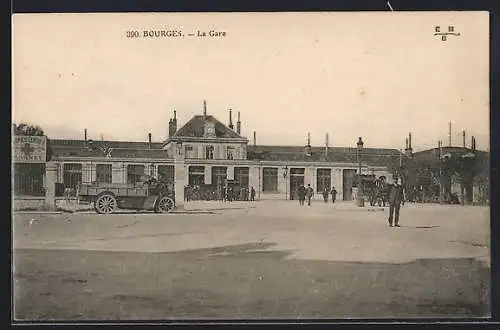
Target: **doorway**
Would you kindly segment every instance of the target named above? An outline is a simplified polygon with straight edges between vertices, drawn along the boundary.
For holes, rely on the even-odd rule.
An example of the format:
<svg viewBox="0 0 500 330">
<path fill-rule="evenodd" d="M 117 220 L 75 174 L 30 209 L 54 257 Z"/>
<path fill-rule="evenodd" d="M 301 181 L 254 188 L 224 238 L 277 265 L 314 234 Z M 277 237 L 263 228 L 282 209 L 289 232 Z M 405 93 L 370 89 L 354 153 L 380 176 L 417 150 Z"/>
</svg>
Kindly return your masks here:
<svg viewBox="0 0 500 330">
<path fill-rule="evenodd" d="M 346 201 L 351 201 L 353 198 L 352 190 L 354 182 L 354 178 L 357 171 L 353 169 L 344 169 L 343 172 L 343 200 Z"/>
<path fill-rule="evenodd" d="M 305 169 L 303 168 L 291 168 L 290 171 L 290 200 L 293 200 L 298 199 L 297 192 L 299 187 L 303 185 L 304 185 L 305 179 L 304 180 L 305 173 Z"/>
</svg>

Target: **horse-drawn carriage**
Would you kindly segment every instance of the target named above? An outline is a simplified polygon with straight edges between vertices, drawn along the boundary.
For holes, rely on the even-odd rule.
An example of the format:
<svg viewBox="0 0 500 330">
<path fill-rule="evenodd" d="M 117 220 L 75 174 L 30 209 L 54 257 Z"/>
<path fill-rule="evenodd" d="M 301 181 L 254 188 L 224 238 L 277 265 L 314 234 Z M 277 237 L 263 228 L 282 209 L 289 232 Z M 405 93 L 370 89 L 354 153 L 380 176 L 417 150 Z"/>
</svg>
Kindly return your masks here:
<svg viewBox="0 0 500 330">
<path fill-rule="evenodd" d="M 390 185 L 386 181 L 384 175 L 378 178 L 374 175 L 361 175 L 361 182 L 363 190 L 364 195 L 369 199 L 370 206 L 385 206 L 388 200 L 388 196 L 390 188 Z"/>
<path fill-rule="evenodd" d="M 109 183 L 100 183 L 80 184 L 77 188 L 77 196 L 80 201 L 84 201 L 93 204 L 95 211 L 100 214 L 107 214 L 111 213 L 117 209 L 142 210 L 151 210 L 157 213 L 167 213 L 172 211 L 175 207 L 174 183 L 169 182 L 159 181 L 152 177 L 145 176 L 140 182 L 127 184 Z"/>
</svg>

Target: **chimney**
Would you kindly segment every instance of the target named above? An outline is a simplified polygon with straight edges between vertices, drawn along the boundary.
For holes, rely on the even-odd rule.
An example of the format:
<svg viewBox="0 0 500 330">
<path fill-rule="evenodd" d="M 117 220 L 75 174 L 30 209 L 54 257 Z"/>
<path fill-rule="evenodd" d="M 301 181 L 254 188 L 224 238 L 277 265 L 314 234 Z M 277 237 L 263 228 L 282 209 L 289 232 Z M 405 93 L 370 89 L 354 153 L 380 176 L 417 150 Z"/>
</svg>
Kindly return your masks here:
<svg viewBox="0 0 500 330">
<path fill-rule="evenodd" d="M 307 144 L 305 147 L 305 152 L 307 156 L 310 156 L 311 154 L 310 136 L 310 134 L 308 131 Z"/>
<path fill-rule="evenodd" d="M 464 130 L 462 131 L 463 143 L 463 148 L 466 148 L 466 131 Z"/>
<path fill-rule="evenodd" d="M 407 151 L 409 148 L 409 140 L 410 139 L 406 138 L 405 150 Z"/>
<path fill-rule="evenodd" d="M 204 100 L 203 103 L 203 116 L 206 117 L 207 115 L 207 111 L 206 100 Z"/>
<path fill-rule="evenodd" d="M 327 132 L 325 135 L 325 154 L 327 157 L 329 150 L 329 136 Z"/>
<path fill-rule="evenodd" d="M 438 142 L 438 158 L 441 159 L 442 155 L 442 143 L 440 139 Z"/>
<path fill-rule="evenodd" d="M 176 110 L 173 111 L 174 117 L 172 120 L 172 135 L 176 133 L 177 129 L 177 125 Z"/>
<path fill-rule="evenodd" d="M 168 135 L 169 139 L 174 133 L 173 132 L 173 120 L 171 119 L 170 118 L 169 123 Z"/>
<path fill-rule="evenodd" d="M 229 126 L 228 126 L 232 131 L 234 128 L 234 126 L 232 122 L 232 109 L 229 109 Z"/>
<path fill-rule="evenodd" d="M 451 126 L 451 122 L 449 122 L 448 138 L 449 142 L 448 140 L 448 146 L 451 147 L 452 145 L 452 137 Z"/>
<path fill-rule="evenodd" d="M 240 135 L 241 135 L 241 124 L 240 117 L 240 113 L 238 110 L 237 119 L 238 119 L 237 122 L 237 134 Z"/>
<path fill-rule="evenodd" d="M 476 140 L 474 136 L 472 136 L 471 141 L 471 147 L 474 152 L 476 149 Z"/>
<path fill-rule="evenodd" d="M 253 134 L 253 145 L 256 146 L 256 131 L 254 131 Z"/>
<path fill-rule="evenodd" d="M 411 152 L 412 149 L 411 140 L 412 136 L 410 131 L 409 134 L 408 138 L 409 144 L 409 148 Z"/>
<path fill-rule="evenodd" d="M 152 134 L 150 133 L 148 133 L 148 148 L 151 149 L 152 149 Z"/>
<path fill-rule="evenodd" d="M 85 127 L 84 132 L 84 141 L 86 147 L 87 141 L 87 130 Z"/>
</svg>

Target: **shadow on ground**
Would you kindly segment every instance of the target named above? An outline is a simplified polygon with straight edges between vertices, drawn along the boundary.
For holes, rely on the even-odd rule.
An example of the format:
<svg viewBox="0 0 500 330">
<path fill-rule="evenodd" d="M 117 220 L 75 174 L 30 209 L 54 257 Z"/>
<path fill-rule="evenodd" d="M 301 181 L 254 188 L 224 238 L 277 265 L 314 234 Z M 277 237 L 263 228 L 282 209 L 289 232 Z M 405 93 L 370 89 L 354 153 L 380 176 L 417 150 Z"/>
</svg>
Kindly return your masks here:
<svg viewBox="0 0 500 330">
<path fill-rule="evenodd" d="M 490 270 L 474 259 L 426 259 L 404 264 L 365 263 L 295 260 L 285 259 L 291 251 L 273 251 L 274 243 L 256 243 L 168 253 L 133 253 L 86 251 L 16 250 L 14 254 L 15 262 L 15 317 L 20 320 L 93 320 L 213 318 L 223 319 L 246 318 L 333 318 L 356 317 L 374 318 L 385 317 L 450 317 L 454 316 L 481 317 L 488 316 L 490 311 L 489 296 Z"/>
</svg>

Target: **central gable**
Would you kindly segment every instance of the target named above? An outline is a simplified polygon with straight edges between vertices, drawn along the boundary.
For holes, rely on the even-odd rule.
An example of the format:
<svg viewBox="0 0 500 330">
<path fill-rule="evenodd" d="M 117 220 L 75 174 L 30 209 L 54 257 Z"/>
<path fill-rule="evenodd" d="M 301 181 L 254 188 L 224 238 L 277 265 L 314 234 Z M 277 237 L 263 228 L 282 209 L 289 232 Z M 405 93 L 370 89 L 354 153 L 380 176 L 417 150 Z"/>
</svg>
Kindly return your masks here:
<svg viewBox="0 0 500 330">
<path fill-rule="evenodd" d="M 192 138 L 213 138 L 236 139 L 245 139 L 234 131 L 229 128 L 214 117 L 210 115 L 196 115 L 190 120 L 173 135 L 172 138 L 181 138 L 185 137 Z"/>
</svg>

